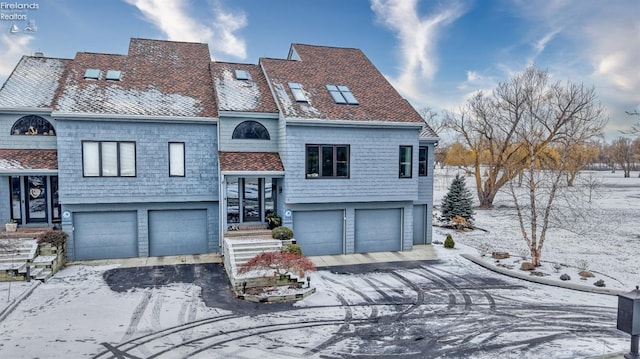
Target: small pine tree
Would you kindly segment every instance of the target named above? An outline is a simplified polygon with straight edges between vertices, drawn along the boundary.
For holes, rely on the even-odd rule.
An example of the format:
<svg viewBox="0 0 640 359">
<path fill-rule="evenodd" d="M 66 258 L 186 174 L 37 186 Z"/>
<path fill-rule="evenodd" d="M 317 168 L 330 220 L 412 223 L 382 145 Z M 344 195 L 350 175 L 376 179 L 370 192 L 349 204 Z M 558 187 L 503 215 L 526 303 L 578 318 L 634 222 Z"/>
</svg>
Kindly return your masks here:
<svg viewBox="0 0 640 359">
<path fill-rule="evenodd" d="M 474 213 L 472 195 L 466 187 L 465 179 L 459 175 L 456 175 L 451 184 L 446 195 L 444 197 L 441 204 L 441 216 L 443 220 L 449 221 L 457 216 L 464 218 L 468 224 L 472 224 Z"/>
</svg>

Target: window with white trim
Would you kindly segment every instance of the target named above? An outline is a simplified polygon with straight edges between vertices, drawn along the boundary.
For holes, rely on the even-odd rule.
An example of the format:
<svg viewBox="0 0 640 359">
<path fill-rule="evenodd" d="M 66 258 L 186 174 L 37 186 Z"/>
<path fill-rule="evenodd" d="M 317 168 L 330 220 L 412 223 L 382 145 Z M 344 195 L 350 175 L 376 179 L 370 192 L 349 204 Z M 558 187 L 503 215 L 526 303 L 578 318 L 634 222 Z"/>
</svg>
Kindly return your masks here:
<svg viewBox="0 0 640 359">
<path fill-rule="evenodd" d="M 101 141 L 82 141 L 82 153 L 83 177 L 136 177 L 136 158 L 135 142 Z"/>
<path fill-rule="evenodd" d="M 185 142 L 170 142 L 168 146 L 169 154 L 169 177 L 185 177 Z"/>
</svg>

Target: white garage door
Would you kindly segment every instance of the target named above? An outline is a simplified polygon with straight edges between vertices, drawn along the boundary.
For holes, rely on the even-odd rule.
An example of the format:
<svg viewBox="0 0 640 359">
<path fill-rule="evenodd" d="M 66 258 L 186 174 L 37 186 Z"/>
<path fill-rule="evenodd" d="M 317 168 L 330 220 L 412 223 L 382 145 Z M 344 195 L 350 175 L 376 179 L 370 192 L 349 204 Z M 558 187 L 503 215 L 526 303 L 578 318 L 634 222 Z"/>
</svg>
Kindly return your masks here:
<svg viewBox="0 0 640 359">
<path fill-rule="evenodd" d="M 300 246 L 305 256 L 343 254 L 344 222 L 344 210 L 324 210 L 322 211 L 295 211 L 293 215 L 294 232 L 294 236 Z"/>
<path fill-rule="evenodd" d="M 361 209 L 355 211 L 355 252 L 359 253 L 387 251 L 396 251 L 401 250 L 402 222 L 401 217 L 402 209 L 398 208 L 392 209 Z"/>
<path fill-rule="evenodd" d="M 203 254 L 208 252 L 207 225 L 207 209 L 194 209 L 192 210 L 157 210 L 149 211 L 149 256 L 156 256 L 179 255 L 192 254 Z"/>
<path fill-rule="evenodd" d="M 84 260 L 105 259 L 138 257 L 137 230 L 137 215 L 135 211 L 128 211 L 124 212 L 74 212 L 74 260 Z"/>
</svg>

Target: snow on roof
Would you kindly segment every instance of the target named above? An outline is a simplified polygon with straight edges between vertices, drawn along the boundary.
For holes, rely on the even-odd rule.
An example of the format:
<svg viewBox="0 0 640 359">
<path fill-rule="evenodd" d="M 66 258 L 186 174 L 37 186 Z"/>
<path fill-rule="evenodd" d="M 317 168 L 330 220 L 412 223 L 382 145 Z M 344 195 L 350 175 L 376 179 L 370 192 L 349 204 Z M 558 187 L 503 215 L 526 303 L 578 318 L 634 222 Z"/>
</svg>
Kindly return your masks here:
<svg viewBox="0 0 640 359">
<path fill-rule="evenodd" d="M 91 85 L 85 86 L 67 85 L 58 100 L 57 109 L 62 112 L 85 112 L 106 114 L 131 115 L 170 116 L 190 116 L 195 117 L 201 115 L 203 110 L 202 104 L 198 99 L 175 93 L 169 94 L 163 93 L 153 86 L 149 86 L 147 90 L 141 90 L 133 88 L 125 88 L 119 85 L 103 86 Z"/>
<path fill-rule="evenodd" d="M 60 79 L 65 71 L 66 64 L 71 60 L 40 57 L 23 56 L 18 64 L 10 76 L 6 81 L 0 91 L 0 107 L 42 107 L 46 108 L 51 107 L 57 88 L 58 90 Z"/>
<path fill-rule="evenodd" d="M 224 69 L 219 76 L 215 78 L 215 85 L 218 97 L 218 104 L 219 110 L 226 111 L 251 111 L 257 108 L 261 101 L 261 95 L 260 90 L 256 82 L 252 80 L 236 80 L 234 72 L 229 69 Z"/>
</svg>

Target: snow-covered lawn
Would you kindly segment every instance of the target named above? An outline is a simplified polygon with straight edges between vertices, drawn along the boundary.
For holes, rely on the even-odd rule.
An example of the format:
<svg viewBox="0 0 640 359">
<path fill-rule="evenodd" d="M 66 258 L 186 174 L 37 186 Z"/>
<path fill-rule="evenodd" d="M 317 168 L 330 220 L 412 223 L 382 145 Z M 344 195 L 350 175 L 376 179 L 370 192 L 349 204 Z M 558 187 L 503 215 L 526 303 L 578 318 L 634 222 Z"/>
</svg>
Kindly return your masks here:
<svg viewBox="0 0 640 359">
<path fill-rule="evenodd" d="M 578 234 L 573 231 L 560 228 L 549 230 L 543 249 L 542 259 L 545 263 L 542 269 L 556 278 L 567 271 L 574 282 L 578 282 L 577 269 L 584 266 L 604 280 L 607 287 L 626 291 L 634 289 L 636 285 L 640 285 L 640 221 L 640 179 L 637 172 L 632 172 L 631 178 L 623 178 L 622 172 L 598 171 L 583 171 L 575 182 L 577 187 L 586 181 L 599 183 L 592 196 L 592 208 L 587 220 L 576 219 L 575 226 L 588 230 Z M 522 237 L 512 200 L 506 189 L 496 196 L 493 210 L 476 210 L 475 225 L 488 231 L 455 232 L 447 229 L 434 227 L 434 239 L 443 242 L 447 233 L 452 233 L 456 241 L 476 249 L 478 254 L 482 252 L 506 251 L 517 258 L 526 253 L 526 245 Z M 434 205 L 438 207 L 456 173 L 463 173 L 455 168 L 436 169 L 434 181 Z M 466 186 L 472 193 L 477 205 L 477 199 L 474 177 L 467 177 Z M 556 274 L 551 263 L 558 263 L 572 268 L 563 268 Z"/>
</svg>

